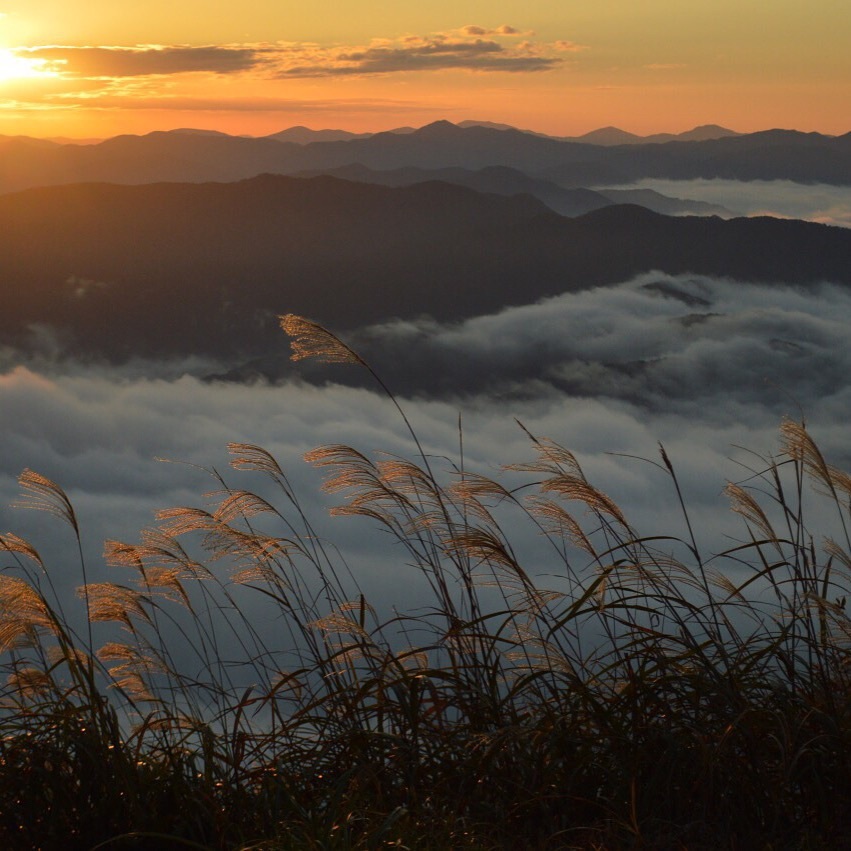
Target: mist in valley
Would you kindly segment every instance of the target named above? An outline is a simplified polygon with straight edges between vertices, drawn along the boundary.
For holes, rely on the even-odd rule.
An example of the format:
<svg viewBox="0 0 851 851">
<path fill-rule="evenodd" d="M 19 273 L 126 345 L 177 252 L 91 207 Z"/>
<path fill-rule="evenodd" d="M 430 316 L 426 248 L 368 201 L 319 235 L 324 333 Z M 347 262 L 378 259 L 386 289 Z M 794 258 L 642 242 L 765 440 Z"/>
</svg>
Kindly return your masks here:
<svg viewBox="0 0 851 851">
<path fill-rule="evenodd" d="M 851 299 L 848 289 L 826 283 L 815 291 L 690 275 L 645 274 L 615 286 L 595 288 L 455 323 L 396 321 L 363 328 L 345 337 L 396 393 L 426 451 L 447 483 L 463 468 L 518 486 L 524 477 L 500 468 L 531 459 L 535 449 L 526 432 L 557 441 L 576 454 L 589 480 L 613 498 L 641 534 L 687 534 L 671 481 L 658 467 L 660 442 L 674 465 L 704 553 L 724 551 L 744 533 L 722 492 L 726 481 L 744 481 L 779 449 L 778 428 L 783 418 L 805 419 L 826 456 L 840 468 L 848 468 L 847 413 L 851 408 L 851 352 L 845 343 Z M 8 359 L 0 381 L 0 417 L 5 438 L 0 451 L 0 525 L 32 539 L 67 595 L 82 581 L 68 531 L 50 515 L 10 507 L 18 495 L 17 476 L 29 467 L 65 487 L 79 515 L 91 578 L 120 582 L 120 570 L 104 567 L 101 554 L 105 538 L 135 542 L 158 510 L 180 505 L 211 507 L 221 486 L 210 473 L 218 471 L 232 487 L 265 488 L 263 480 L 229 468 L 228 442 L 257 444 L 271 452 L 285 469 L 306 512 L 376 606 L 385 611 L 424 604 L 427 592 L 398 546 L 366 518 L 329 518 L 327 509 L 343 498 L 320 493 L 322 475 L 301 458 L 319 444 L 348 444 L 370 456 L 420 459 L 402 420 L 365 370 L 352 364 L 326 365 L 300 361 L 289 378 L 246 382 L 209 379 L 222 366 L 208 360 L 138 360 L 122 367 L 34 359 L 13 366 Z M 519 517 L 506 514 L 507 532 L 526 560 L 527 571 L 558 587 L 558 566 L 541 548 L 539 534 Z"/>
</svg>

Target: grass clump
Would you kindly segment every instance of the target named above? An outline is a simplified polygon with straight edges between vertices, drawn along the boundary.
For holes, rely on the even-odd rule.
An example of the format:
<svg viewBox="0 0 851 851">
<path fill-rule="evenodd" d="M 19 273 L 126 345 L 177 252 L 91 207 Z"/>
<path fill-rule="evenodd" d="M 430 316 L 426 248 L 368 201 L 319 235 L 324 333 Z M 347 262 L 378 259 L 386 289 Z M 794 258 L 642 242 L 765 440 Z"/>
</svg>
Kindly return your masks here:
<svg viewBox="0 0 851 851">
<path fill-rule="evenodd" d="M 107 542 L 106 555 L 120 582 L 88 583 L 82 554 L 84 619 L 66 610 L 35 547 L 11 533 L 0 537 L 6 561 L 0 580 L 0 641 L 5 679 L 0 696 L 0 843 L 4 848 L 409 849 L 845 848 L 851 808 L 851 622 L 846 613 L 851 557 L 851 477 L 827 463 L 802 423 L 783 422 L 779 456 L 759 460 L 747 481 L 727 486 L 732 510 L 742 517 L 745 539 L 707 559 L 698 547 L 673 466 L 662 449 L 659 464 L 681 502 L 686 536 L 640 536 L 613 500 L 590 482 L 570 450 L 530 433 L 532 459 L 495 480 L 428 456 L 405 418 L 417 451 L 414 459 L 369 456 L 345 445 L 319 447 L 306 458 L 326 473 L 325 489 L 343 499 L 333 513 L 358 517 L 387 531 L 432 595 L 421 610 L 387 614 L 373 608 L 338 552 L 319 538 L 279 462 L 259 446 L 231 445 L 233 469 L 266 482 L 263 487 L 233 487 L 215 472 L 216 506 L 166 509 L 138 543 Z M 297 355 L 371 368 L 334 335 L 299 317 L 283 318 Z M 79 544 L 79 529 L 70 501 L 55 483 L 28 471 L 20 479 L 31 505 L 55 513 Z M 510 531 L 530 523 L 549 549 L 544 562 L 515 550 Z M 839 533 L 823 541 L 809 525 L 810 512 L 830 510 Z M 274 616 L 274 629 L 260 627 L 259 604 Z"/>
</svg>

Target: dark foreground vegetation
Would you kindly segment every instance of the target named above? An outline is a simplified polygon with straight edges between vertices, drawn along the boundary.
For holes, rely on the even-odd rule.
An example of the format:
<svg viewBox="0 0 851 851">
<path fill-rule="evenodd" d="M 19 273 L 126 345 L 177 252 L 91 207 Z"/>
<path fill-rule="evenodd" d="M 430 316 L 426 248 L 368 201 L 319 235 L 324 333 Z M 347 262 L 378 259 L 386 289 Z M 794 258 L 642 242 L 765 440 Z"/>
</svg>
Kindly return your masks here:
<svg viewBox="0 0 851 851">
<path fill-rule="evenodd" d="M 116 583 L 87 583 L 82 560 L 84 621 L 54 591 L 50 571 L 30 544 L 10 533 L 1 537 L 0 638 L 5 676 L 0 711 L 0 848 L 416 849 L 848 848 L 851 807 L 851 620 L 845 615 L 851 557 L 848 531 L 851 476 L 827 464 L 803 424 L 785 421 L 780 455 L 755 459 L 747 480 L 727 487 L 732 509 L 743 519 L 741 540 L 711 558 L 699 552 L 685 506 L 658 537 L 639 536 L 614 502 L 586 479 L 573 454 L 552 441 L 530 435 L 531 459 L 495 481 L 465 470 L 462 451 L 454 464 L 423 453 L 413 431 L 414 460 L 368 457 L 345 445 L 317 448 L 307 459 L 327 471 L 326 489 L 347 496 L 337 512 L 384 529 L 395 543 L 399 573 L 415 572 L 433 592 L 418 611 L 381 614 L 360 591 L 340 554 L 318 538 L 276 460 L 257 446 L 233 445 L 233 465 L 241 477 L 261 476 L 248 490 L 216 476 L 217 507 L 167 509 L 137 545 L 108 541 L 105 555 L 116 571 Z M 292 315 L 283 320 L 297 356 L 366 364 L 334 336 Z M 54 513 L 80 539 L 74 509 L 58 485 L 29 470 L 21 476 L 25 504 Z M 535 526 L 550 555 L 525 558 L 507 536 L 521 522 Z M 259 627 L 255 606 L 261 602 L 275 609 L 274 630 Z M 679 496 L 675 470 L 662 450 L 658 466 Z"/>
</svg>

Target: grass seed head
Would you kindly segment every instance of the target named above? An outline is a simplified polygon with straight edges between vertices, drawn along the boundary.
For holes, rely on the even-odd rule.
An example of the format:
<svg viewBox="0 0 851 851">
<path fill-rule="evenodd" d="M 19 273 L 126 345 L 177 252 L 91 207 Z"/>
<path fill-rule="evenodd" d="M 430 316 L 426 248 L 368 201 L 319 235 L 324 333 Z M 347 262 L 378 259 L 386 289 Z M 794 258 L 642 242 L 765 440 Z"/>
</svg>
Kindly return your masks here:
<svg viewBox="0 0 851 851">
<path fill-rule="evenodd" d="M 313 357 L 323 363 L 348 363 L 365 365 L 363 360 L 334 334 L 315 322 L 293 314 L 288 314 L 280 317 L 280 324 L 285 333 L 291 338 L 292 360 L 296 361 Z"/>
</svg>

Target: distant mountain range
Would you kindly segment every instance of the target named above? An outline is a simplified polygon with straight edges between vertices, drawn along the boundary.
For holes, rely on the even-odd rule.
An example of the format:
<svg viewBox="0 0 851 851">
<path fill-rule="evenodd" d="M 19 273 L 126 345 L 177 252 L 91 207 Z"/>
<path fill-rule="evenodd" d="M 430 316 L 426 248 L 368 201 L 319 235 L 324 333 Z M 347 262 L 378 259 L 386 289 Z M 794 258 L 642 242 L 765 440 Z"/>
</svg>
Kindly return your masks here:
<svg viewBox="0 0 851 851">
<path fill-rule="evenodd" d="M 529 194 L 541 201 L 554 211 L 565 216 L 578 216 L 614 204 L 633 203 L 667 215 L 719 215 L 731 217 L 732 213 L 724 207 L 704 202 L 671 198 L 651 190 L 564 188 L 553 182 L 531 177 L 518 170 L 502 166 L 492 166 L 477 170 L 460 168 L 424 169 L 414 167 L 386 170 L 374 170 L 358 164 L 353 164 L 333 169 L 300 172 L 296 176 L 312 177 L 325 174 L 353 181 L 399 187 L 436 180 L 468 187 L 479 192 L 506 195 Z"/>
<path fill-rule="evenodd" d="M 713 124 L 700 126 L 679 134 L 662 133 L 645 136 L 636 135 L 611 126 L 595 130 L 578 137 L 561 137 L 563 138 L 598 145 L 611 146 L 629 144 L 660 144 L 674 141 L 691 142 L 700 142 L 742 135 L 735 131 Z"/>
<path fill-rule="evenodd" d="M 767 219 L 669 218 L 632 205 L 604 207 L 577 218 L 562 218 L 528 193 L 506 197 L 435 180 L 396 188 L 321 176 L 309 178 L 265 175 L 238 182 L 131 186 L 96 184 L 47 187 L 0 196 L 0 343 L 15 346 L 53 346 L 66 353 L 118 359 L 204 353 L 232 363 L 285 347 L 275 316 L 288 311 L 307 315 L 338 329 L 353 328 L 394 317 L 457 320 L 573 290 L 618 282 L 648 270 L 728 276 L 740 280 L 810 285 L 825 280 L 851 286 L 851 230 L 790 220 Z M 163 134 L 156 138 L 165 144 L 192 137 Z M 205 143 L 231 145 L 231 138 L 202 137 Z"/>
<path fill-rule="evenodd" d="M 302 126 L 295 126 L 264 137 L 270 139 L 285 142 L 291 142 L 302 145 L 318 142 L 329 141 L 345 141 L 372 137 L 373 133 L 355 133 L 339 129 L 329 129 L 315 130 Z"/>
<path fill-rule="evenodd" d="M 671 141 L 696 141 L 740 135 L 735 131 L 710 123 L 679 134 L 661 133 L 642 136 L 609 126 L 578 136 L 556 136 L 529 130 L 519 131 L 534 135 L 568 141 L 579 141 L 604 145 L 645 143 L 659 143 Z M 370 137 L 377 134 L 373 132 L 356 133 L 340 129 L 325 129 L 315 130 L 299 125 L 262 137 L 304 144 L 308 144 L 317 141 L 339 141 Z M 463 128 L 477 126 L 501 130 L 519 130 L 510 125 L 485 121 L 463 120 L 456 125 Z M 92 139 L 53 137 L 47 140 L 62 144 L 96 144 L 104 139 Z M 171 131 L 203 134 L 226 135 L 217 131 L 187 128 Z M 387 131 L 397 134 L 415 133 L 416 127 L 404 126 Z"/>
<path fill-rule="evenodd" d="M 606 146 L 623 144 L 660 143 L 672 141 L 702 141 L 739 135 L 735 131 L 716 125 L 704 125 L 679 134 L 663 133 L 641 136 L 611 126 L 598 129 L 579 136 L 556 136 L 528 130 L 520 130 L 510 125 L 486 121 L 466 120 L 456 124 L 460 128 L 483 127 L 501 131 L 512 131 L 565 141 L 574 141 Z M 354 133 L 344 130 L 332 129 L 312 130 L 303 126 L 296 126 L 265 137 L 279 140 L 305 144 L 320 141 L 345 141 L 372 137 L 374 133 Z M 415 128 L 401 127 L 388 131 L 395 134 L 406 134 L 415 132 Z"/>
<path fill-rule="evenodd" d="M 32 187 L 95 181 L 136 184 L 164 181 L 187 182 L 234 181 L 268 173 L 325 172 L 356 164 L 370 170 L 425 169 L 463 169 L 474 171 L 495 167 L 514 169 L 533 179 L 548 181 L 564 189 L 601 187 L 632 182 L 644 178 L 729 178 L 742 180 L 771 179 L 851 185 L 851 133 L 836 137 L 782 130 L 708 138 L 724 132 L 723 128 L 699 128 L 674 141 L 625 140 L 621 131 L 601 130 L 580 141 L 556 139 L 513 129 L 497 129 L 477 123 L 462 127 L 441 120 L 416 130 L 338 137 L 343 131 L 331 131 L 327 141 L 310 141 L 314 132 L 296 128 L 265 138 L 236 137 L 208 131 L 181 130 L 137 136 L 119 136 L 93 145 L 61 144 L 22 137 L 0 138 L 0 192 L 10 192 Z"/>
</svg>

